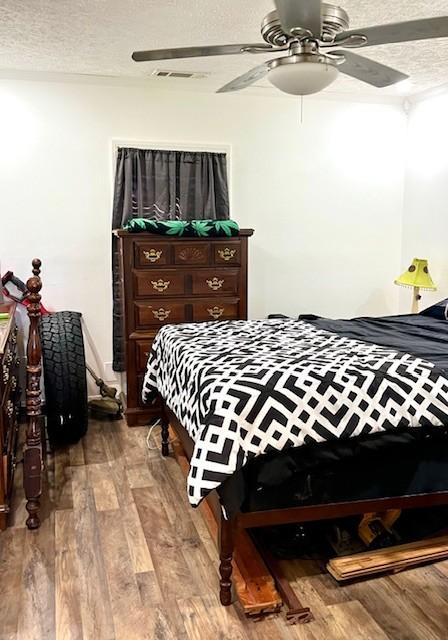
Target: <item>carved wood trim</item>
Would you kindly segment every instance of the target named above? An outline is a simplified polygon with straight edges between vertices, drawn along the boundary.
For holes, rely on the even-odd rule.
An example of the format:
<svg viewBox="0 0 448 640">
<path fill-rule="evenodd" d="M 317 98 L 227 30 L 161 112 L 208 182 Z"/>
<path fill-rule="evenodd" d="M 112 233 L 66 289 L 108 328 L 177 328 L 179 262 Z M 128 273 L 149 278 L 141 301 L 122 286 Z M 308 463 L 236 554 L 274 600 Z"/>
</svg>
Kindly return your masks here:
<svg viewBox="0 0 448 640">
<path fill-rule="evenodd" d="M 28 420 L 24 453 L 24 488 L 27 501 L 26 506 L 29 515 L 26 522 L 28 529 L 37 529 L 40 525 L 40 498 L 42 491 L 42 470 L 43 464 L 41 422 L 41 394 L 40 385 L 42 369 L 41 361 L 42 353 L 39 329 L 39 322 L 41 314 L 40 302 L 41 298 L 40 291 L 42 287 L 40 276 L 41 261 L 35 258 L 32 262 L 33 270 L 33 275 L 27 282 L 29 304 L 27 308 L 30 323 L 27 347 L 26 388 L 26 407 Z"/>
<path fill-rule="evenodd" d="M 202 263 L 207 262 L 207 254 L 205 250 L 201 248 L 192 246 L 187 246 L 178 251 L 177 256 L 177 260 L 191 264 Z"/>
</svg>

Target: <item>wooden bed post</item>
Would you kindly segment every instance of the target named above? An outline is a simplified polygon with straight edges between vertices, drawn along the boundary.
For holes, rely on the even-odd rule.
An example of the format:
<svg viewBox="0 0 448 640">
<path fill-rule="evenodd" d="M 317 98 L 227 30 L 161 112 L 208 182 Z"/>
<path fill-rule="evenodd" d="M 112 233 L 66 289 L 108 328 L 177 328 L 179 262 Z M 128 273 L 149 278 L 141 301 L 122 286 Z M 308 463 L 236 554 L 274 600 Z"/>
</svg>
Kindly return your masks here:
<svg viewBox="0 0 448 640">
<path fill-rule="evenodd" d="M 40 385 L 42 368 L 41 363 L 41 345 L 39 331 L 39 321 L 41 313 L 40 304 L 41 297 L 40 292 L 42 285 L 39 275 L 42 262 L 36 258 L 32 261 L 33 271 L 33 276 L 26 282 L 29 293 L 28 299 L 30 303 L 27 308 L 30 321 L 29 334 L 27 346 L 27 357 L 26 406 L 28 421 L 24 451 L 24 488 L 27 501 L 26 506 L 29 515 L 26 521 L 28 529 L 37 529 L 40 525 L 39 511 L 40 507 L 40 498 L 42 491 L 42 469 L 43 465 L 41 421 L 41 394 Z"/>
<path fill-rule="evenodd" d="M 219 552 L 220 562 L 219 566 L 220 582 L 220 601 L 223 606 L 229 606 L 232 601 L 232 562 L 234 546 L 234 529 L 235 523 L 233 519 L 227 520 L 221 514 L 221 520 L 219 528 Z"/>
<path fill-rule="evenodd" d="M 161 437 L 162 441 L 161 448 L 162 456 L 166 457 L 169 456 L 169 420 L 166 412 L 164 403 L 162 401 L 161 420 Z"/>
</svg>

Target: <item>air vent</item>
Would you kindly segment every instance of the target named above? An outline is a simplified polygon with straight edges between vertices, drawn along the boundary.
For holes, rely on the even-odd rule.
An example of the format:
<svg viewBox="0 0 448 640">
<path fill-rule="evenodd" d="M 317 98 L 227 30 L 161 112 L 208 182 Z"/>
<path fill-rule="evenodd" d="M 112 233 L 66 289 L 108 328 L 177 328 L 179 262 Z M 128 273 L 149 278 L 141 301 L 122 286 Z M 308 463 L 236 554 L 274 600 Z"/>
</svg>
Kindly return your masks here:
<svg viewBox="0 0 448 640">
<path fill-rule="evenodd" d="M 150 75 L 162 78 L 167 78 L 190 79 L 201 79 L 207 77 L 207 74 L 198 72 L 186 72 L 167 70 L 157 70 L 157 69 L 152 72 L 152 74 Z"/>
</svg>

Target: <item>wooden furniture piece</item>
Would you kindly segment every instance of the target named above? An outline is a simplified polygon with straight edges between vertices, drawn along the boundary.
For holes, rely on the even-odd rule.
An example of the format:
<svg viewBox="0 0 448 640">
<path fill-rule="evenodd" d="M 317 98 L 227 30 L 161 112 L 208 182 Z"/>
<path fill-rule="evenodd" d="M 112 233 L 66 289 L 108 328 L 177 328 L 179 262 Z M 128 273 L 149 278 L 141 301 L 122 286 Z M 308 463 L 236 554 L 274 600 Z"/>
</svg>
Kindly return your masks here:
<svg viewBox="0 0 448 640">
<path fill-rule="evenodd" d="M 374 512 L 383 512 L 389 509 L 403 509 L 427 507 L 448 504 L 448 491 L 437 492 L 414 495 L 409 495 L 363 500 L 275 509 L 253 512 L 241 512 L 229 520 L 224 519 L 217 492 L 213 490 L 206 499 L 215 513 L 219 528 L 219 548 L 220 560 L 219 567 L 220 581 L 219 594 L 221 603 L 226 607 L 232 603 L 232 561 L 234 550 L 235 533 L 240 527 L 244 529 L 338 518 Z M 162 432 L 162 455 L 168 455 L 168 424 L 173 428 L 190 460 L 194 446 L 194 442 L 174 414 L 163 404 L 162 411 L 163 428 Z M 295 615 L 299 618 L 303 617 L 303 621 L 311 619 L 311 613 L 308 608 L 304 607 L 295 611 Z M 280 591 L 281 585 L 277 585 Z"/>
<path fill-rule="evenodd" d="M 282 607 L 282 599 L 275 587 L 274 581 L 265 563 L 256 548 L 248 532 L 240 528 L 236 535 L 232 574 L 237 597 L 246 615 L 256 617 L 276 612 Z M 220 510 L 212 510 L 208 501 L 203 501 L 199 507 L 209 532 L 214 542 L 218 546 L 219 536 L 219 528 L 218 524 L 222 514 Z M 189 474 L 189 463 L 183 448 L 172 432 L 172 446 L 175 458 L 185 477 Z"/>
<path fill-rule="evenodd" d="M 126 417 L 129 426 L 145 424 L 160 415 L 160 406 L 145 407 L 141 399 L 141 391 L 149 350 L 159 328 L 165 324 L 172 323 L 243 319 L 247 319 L 247 269 L 248 239 L 254 232 L 250 229 L 242 229 L 237 237 L 227 238 L 177 238 L 146 233 L 130 233 L 121 229 L 115 232 L 120 240 L 121 277 L 123 290 L 126 347 L 127 401 Z"/>
<path fill-rule="evenodd" d="M 28 422 L 24 450 L 24 487 L 26 499 L 26 508 L 29 514 L 26 522 L 28 529 L 37 529 L 40 525 L 40 499 L 42 491 L 42 480 L 44 465 L 45 428 L 42 413 L 41 390 L 42 354 L 39 330 L 39 323 L 41 312 L 40 302 L 41 298 L 40 293 L 42 285 L 40 277 L 41 260 L 35 258 L 32 262 L 33 270 L 33 275 L 27 282 L 29 304 L 27 308 L 30 322 L 27 350 L 26 406 Z"/>
<path fill-rule="evenodd" d="M 348 556 L 344 556 L 331 559 L 327 564 L 327 569 L 334 578 L 339 581 L 353 580 L 376 575 L 389 571 L 397 571 L 421 564 L 444 559 L 448 557 L 448 536 L 445 535 L 437 538 L 429 539 L 372 551 L 368 551 Z"/>
<path fill-rule="evenodd" d="M 19 427 L 18 420 L 18 414 L 20 393 L 18 381 L 19 363 L 17 348 L 17 326 L 15 320 L 16 303 L 0 304 L 0 313 L 9 313 L 8 319 L 0 320 L 0 442 L 2 457 L 0 471 L 0 530 L 4 530 L 7 525 L 7 517 L 10 507 L 10 503 L 16 459 L 17 439 Z"/>
</svg>

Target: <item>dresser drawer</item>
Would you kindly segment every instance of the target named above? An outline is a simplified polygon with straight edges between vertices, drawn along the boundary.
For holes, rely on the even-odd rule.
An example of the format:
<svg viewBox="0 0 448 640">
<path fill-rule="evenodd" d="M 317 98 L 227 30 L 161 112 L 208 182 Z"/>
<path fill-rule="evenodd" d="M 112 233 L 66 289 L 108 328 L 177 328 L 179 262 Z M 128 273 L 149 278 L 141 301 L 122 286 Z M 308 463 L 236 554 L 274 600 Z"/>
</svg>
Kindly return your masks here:
<svg viewBox="0 0 448 640">
<path fill-rule="evenodd" d="M 221 295 L 237 295 L 239 286 L 239 270 L 234 269 L 220 270 L 215 270 L 194 271 L 191 275 L 192 281 L 192 291 L 193 295 L 208 295 L 212 294 Z"/>
<path fill-rule="evenodd" d="M 241 240 L 233 240 L 231 241 L 215 241 L 213 244 L 213 258 L 214 264 L 223 265 L 241 265 Z"/>
<path fill-rule="evenodd" d="M 0 423 L 1 425 L 1 440 L 3 453 L 7 453 L 11 451 L 16 423 L 16 408 L 15 395 L 10 386 L 8 389 L 0 409 L 2 415 Z"/>
<path fill-rule="evenodd" d="M 139 298 L 143 297 L 154 296 L 160 297 L 164 296 L 181 295 L 185 294 L 185 278 L 184 274 L 178 271 L 169 271 L 155 270 L 147 271 L 137 270 L 133 272 L 135 297 Z"/>
<path fill-rule="evenodd" d="M 239 318 L 239 299 L 215 299 L 196 301 L 192 306 L 192 320 L 196 322 L 219 320 L 230 320 Z"/>
<path fill-rule="evenodd" d="M 16 455 L 18 432 L 19 427 L 17 418 L 18 404 L 18 396 L 15 376 L 13 376 L 6 391 L 5 397 L 1 407 L 1 418 L 2 432 L 1 436 L 2 446 L 2 458 L 5 487 L 7 496 L 11 494 L 12 484 Z"/>
<path fill-rule="evenodd" d="M 210 264 L 210 243 L 198 241 L 200 242 L 183 242 L 174 245 L 174 263 L 179 266 L 184 265 L 197 265 L 206 266 Z"/>
<path fill-rule="evenodd" d="M 173 324 L 185 322 L 194 322 L 236 319 L 240 317 L 239 306 L 241 301 L 237 298 L 220 298 L 216 297 L 206 299 L 164 300 L 159 302 L 151 301 L 134 302 L 135 316 L 135 330 L 140 331 L 151 329 L 168 324 Z"/>
<path fill-rule="evenodd" d="M 186 306 L 184 301 L 178 300 L 162 300 L 158 301 L 134 302 L 135 317 L 135 329 L 142 330 L 149 328 L 161 326 L 165 324 L 183 322 L 186 320 Z"/>
<path fill-rule="evenodd" d="M 3 430 L 2 437 L 3 448 L 4 452 L 10 449 L 10 442 L 11 440 L 15 422 L 15 406 L 13 400 L 9 397 L 3 404 L 1 409 L 3 414 L 2 419 Z"/>
<path fill-rule="evenodd" d="M 17 367 L 19 363 L 16 350 L 16 344 L 10 341 L 1 362 L 0 373 L 0 403 L 6 388 L 10 382 L 13 377 Z"/>
<path fill-rule="evenodd" d="M 146 370 L 148 358 L 151 348 L 153 340 L 136 340 L 136 352 L 135 356 L 136 360 L 136 370 L 140 373 L 144 373 Z"/>
<path fill-rule="evenodd" d="M 171 247 L 170 243 L 156 242 L 140 241 L 136 240 L 134 243 L 134 266 L 138 268 L 149 268 L 167 265 L 171 263 Z"/>
</svg>

